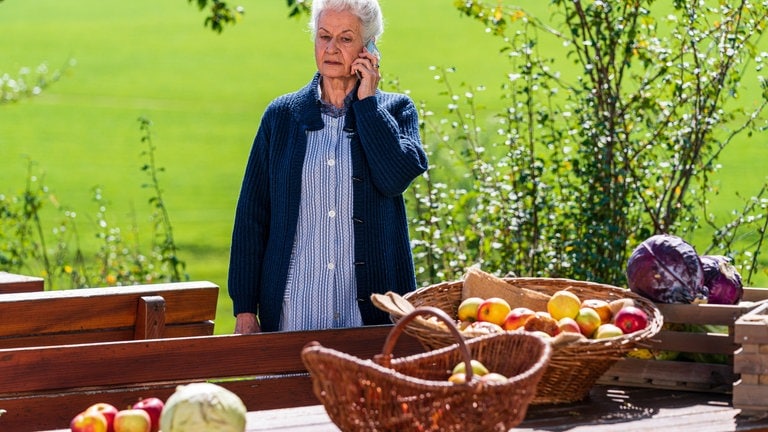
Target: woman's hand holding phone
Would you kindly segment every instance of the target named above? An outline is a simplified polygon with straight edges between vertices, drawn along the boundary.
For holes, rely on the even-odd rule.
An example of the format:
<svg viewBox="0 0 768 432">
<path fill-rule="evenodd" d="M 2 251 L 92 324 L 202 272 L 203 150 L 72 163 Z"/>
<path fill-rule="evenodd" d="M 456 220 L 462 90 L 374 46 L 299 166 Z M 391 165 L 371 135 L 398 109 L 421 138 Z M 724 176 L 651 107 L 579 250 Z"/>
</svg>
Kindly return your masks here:
<svg viewBox="0 0 768 432">
<path fill-rule="evenodd" d="M 381 77 L 379 70 L 379 64 L 381 55 L 372 39 L 359 55 L 357 60 L 353 64 L 353 69 L 360 81 L 358 89 L 358 99 L 363 99 L 374 95 Z"/>
</svg>

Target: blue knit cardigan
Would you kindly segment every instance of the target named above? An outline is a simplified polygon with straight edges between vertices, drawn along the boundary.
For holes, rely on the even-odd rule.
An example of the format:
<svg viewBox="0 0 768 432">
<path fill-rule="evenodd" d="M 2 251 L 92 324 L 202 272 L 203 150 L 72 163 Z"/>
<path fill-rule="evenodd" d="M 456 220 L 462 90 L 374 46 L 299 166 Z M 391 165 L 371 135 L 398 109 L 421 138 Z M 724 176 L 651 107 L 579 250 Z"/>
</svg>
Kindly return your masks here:
<svg viewBox="0 0 768 432">
<path fill-rule="evenodd" d="M 233 313 L 250 312 L 258 314 L 262 331 L 278 331 L 289 265 L 298 219 L 303 165 L 307 143 L 307 132 L 323 129 L 318 92 L 320 74 L 316 74 L 312 81 L 299 91 L 278 97 L 266 109 L 252 147 L 245 171 L 235 215 L 228 278 L 228 290 L 233 302 Z M 427 169 L 428 161 L 420 141 L 417 109 L 409 97 L 401 94 L 377 91 L 375 96 L 360 100 L 354 99 L 346 115 L 344 129 L 351 137 L 355 271 L 357 287 L 357 299 L 365 325 L 389 323 L 387 314 L 375 307 L 370 300 L 371 294 L 392 291 L 402 294 L 414 290 L 416 285 L 403 194 L 410 183 Z"/>
</svg>

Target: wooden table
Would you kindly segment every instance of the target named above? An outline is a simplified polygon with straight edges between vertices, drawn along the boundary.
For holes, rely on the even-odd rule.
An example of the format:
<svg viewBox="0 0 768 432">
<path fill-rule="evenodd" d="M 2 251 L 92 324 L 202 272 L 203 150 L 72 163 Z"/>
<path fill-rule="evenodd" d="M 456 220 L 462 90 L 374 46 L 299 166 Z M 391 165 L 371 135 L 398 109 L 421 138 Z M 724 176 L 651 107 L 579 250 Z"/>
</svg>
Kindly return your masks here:
<svg viewBox="0 0 768 432">
<path fill-rule="evenodd" d="M 768 414 L 747 417 L 731 406 L 731 396 L 726 394 L 689 392 L 608 386 L 595 386 L 589 399 L 579 403 L 547 406 L 530 406 L 524 422 L 512 431 L 544 432 L 565 431 L 577 432 L 608 431 L 634 432 L 665 431 L 725 432 L 730 431 L 768 431 Z M 304 407 L 248 412 L 248 432 L 284 431 L 301 432 L 340 431 L 337 427 L 331 422 L 322 405 Z"/>
<path fill-rule="evenodd" d="M 525 421 L 511 431 L 528 432 L 555 432 L 559 431 L 580 432 L 647 432 L 651 431 L 698 432 L 768 431 L 768 413 L 745 415 L 731 406 L 731 395 L 719 393 L 688 392 L 598 385 L 594 387 L 588 399 L 581 402 L 569 404 L 530 406 Z M 247 432 L 336 432 L 340 430 L 331 422 L 322 404 L 300 407 L 254 411 L 247 413 Z M 48 432 L 69 432 L 68 428 Z"/>
</svg>

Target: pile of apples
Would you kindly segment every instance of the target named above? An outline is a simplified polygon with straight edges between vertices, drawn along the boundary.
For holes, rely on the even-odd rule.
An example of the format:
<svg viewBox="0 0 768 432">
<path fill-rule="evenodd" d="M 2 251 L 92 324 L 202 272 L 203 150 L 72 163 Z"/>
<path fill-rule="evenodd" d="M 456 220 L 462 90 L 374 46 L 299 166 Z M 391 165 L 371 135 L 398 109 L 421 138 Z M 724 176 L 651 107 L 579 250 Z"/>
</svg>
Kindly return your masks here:
<svg viewBox="0 0 768 432">
<path fill-rule="evenodd" d="M 644 329 L 648 324 L 648 316 L 643 310 L 635 306 L 632 299 L 620 299 L 609 302 L 601 299 L 580 299 L 573 291 L 561 290 L 554 293 L 547 302 L 546 311 L 535 311 L 526 307 L 511 307 L 507 301 L 497 297 L 488 298 L 470 297 L 463 300 L 458 307 L 459 329 L 464 330 L 485 330 L 489 332 L 523 330 L 536 333 L 546 337 L 553 337 L 563 332 L 577 333 L 591 339 L 600 339 L 620 336 Z"/>
<path fill-rule="evenodd" d="M 508 380 L 508 378 L 502 374 L 496 372 L 492 372 L 483 364 L 479 360 L 473 359 L 470 361 L 470 365 L 473 375 L 473 379 L 476 379 L 482 382 L 504 382 Z M 466 383 L 466 363 L 462 361 L 463 362 L 456 364 L 447 380 L 455 384 L 462 384 Z"/>
<path fill-rule="evenodd" d="M 160 427 L 160 417 L 165 403 L 160 398 L 152 397 L 140 400 L 128 408 L 120 409 L 111 404 L 102 402 L 91 405 L 72 419 L 70 423 L 70 431 L 75 432 L 158 432 Z"/>
</svg>

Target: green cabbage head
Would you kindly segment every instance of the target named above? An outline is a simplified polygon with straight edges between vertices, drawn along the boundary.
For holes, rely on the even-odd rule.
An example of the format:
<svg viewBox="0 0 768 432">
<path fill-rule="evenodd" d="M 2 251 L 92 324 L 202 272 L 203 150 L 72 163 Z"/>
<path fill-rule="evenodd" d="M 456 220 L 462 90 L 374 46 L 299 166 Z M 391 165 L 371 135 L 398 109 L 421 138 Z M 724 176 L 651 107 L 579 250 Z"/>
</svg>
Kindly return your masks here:
<svg viewBox="0 0 768 432">
<path fill-rule="evenodd" d="M 166 402 L 160 417 L 160 431 L 165 432 L 194 432 L 205 431 L 228 432 L 244 432 L 246 428 L 246 408 L 243 402 L 236 394 L 225 388 L 212 383 L 203 382 L 179 386 Z"/>
</svg>

